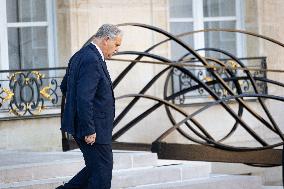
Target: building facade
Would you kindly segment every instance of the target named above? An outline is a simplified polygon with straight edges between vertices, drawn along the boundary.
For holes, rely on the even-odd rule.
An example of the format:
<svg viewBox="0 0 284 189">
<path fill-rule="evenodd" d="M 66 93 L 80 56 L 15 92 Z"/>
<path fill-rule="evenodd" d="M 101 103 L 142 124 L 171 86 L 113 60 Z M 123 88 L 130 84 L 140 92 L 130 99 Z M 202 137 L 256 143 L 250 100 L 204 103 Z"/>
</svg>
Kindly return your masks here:
<svg viewBox="0 0 284 189">
<path fill-rule="evenodd" d="M 22 116 L 16 116 L 7 102 L 2 100 L 0 130 L 0 148 L 9 149 L 44 150 L 61 150 L 60 116 L 60 106 L 61 96 L 57 87 L 55 102 L 50 98 L 44 95 L 43 87 L 56 87 L 51 78 L 57 78 L 56 86 L 60 84 L 60 79 L 64 74 L 70 56 L 80 48 L 94 33 L 101 24 L 106 23 L 118 24 L 123 23 L 141 23 L 158 27 L 175 35 L 186 32 L 213 28 L 218 29 L 234 29 L 250 31 L 276 39 L 280 42 L 284 41 L 283 33 L 284 29 L 283 23 L 284 14 L 282 10 L 284 4 L 283 0 L 157 0 L 124 0 L 120 1 L 104 0 L 0 0 L 0 49 L 1 85 L 2 89 L 9 89 L 9 81 L 7 77 L 11 78 L 16 71 L 33 69 L 46 68 L 37 72 L 44 74 L 40 87 L 34 86 L 23 90 L 18 98 L 25 102 L 30 102 L 33 89 L 38 87 L 38 96 L 43 95 L 45 109 L 33 109 L 31 103 L 17 113 L 21 114 L 24 110 L 28 111 Z M 258 38 L 238 33 L 218 32 L 200 32 L 180 38 L 195 50 L 211 47 L 222 49 L 238 57 L 265 57 L 266 65 L 268 69 L 281 69 L 284 57 L 282 52 L 284 48 Z M 119 141 L 134 142 L 151 142 L 163 131 L 171 126 L 164 109 L 160 108 L 138 124 L 122 137 Z M 134 67 L 127 76 L 115 89 L 115 96 L 139 92 L 163 67 L 159 65 L 144 65 L 140 64 Z M 152 31 L 136 27 L 121 27 L 124 32 L 124 41 L 120 50 L 143 51 L 166 38 L 162 35 Z M 210 111 L 201 114 L 198 118 L 216 137 L 220 137 L 226 133 L 234 121 L 226 114 L 222 108 L 216 107 Z M 196 93 L 191 96 L 180 99 L 175 99 L 175 103 L 186 111 L 191 112 L 195 111 L 208 101 L 208 97 Z M 187 52 L 175 43 L 167 42 L 155 49 L 153 53 L 167 58 L 176 61 Z M 115 130 L 127 123 L 153 103 L 152 101 L 143 100 L 135 105 L 135 108 L 128 113 Z M 282 103 L 266 101 L 267 105 L 278 124 L 283 126 L 284 120 L 279 109 L 284 108 Z M 255 130 L 259 132 L 261 136 L 272 142 L 279 140 L 270 133 L 265 131 L 261 125 L 248 115 L 246 118 Z M 113 81 L 128 64 L 124 62 L 108 61 L 108 67 Z M 240 130 L 233 139 L 227 140 L 228 144 L 249 144 L 254 145 L 244 131 Z M 146 93 L 163 98 L 165 77 L 164 76 Z M 280 82 L 284 80 L 284 74 L 267 72 L 266 77 Z M 179 133 L 173 133 L 167 141 L 188 143 L 189 141 L 182 138 Z M 274 86 L 267 86 L 267 94 L 283 95 L 283 91 Z M 118 114 L 130 101 L 126 99 L 116 101 L 116 107 Z M 222 55 L 200 50 L 200 55 L 209 57 L 226 58 Z M 170 93 L 181 84 L 173 79 L 168 89 Z M 258 106 L 253 101 L 249 104 L 257 110 Z M 177 119 L 181 118 L 179 114 L 173 113 Z M 237 104 L 232 104 L 232 108 L 237 108 Z M 134 58 L 129 55 L 122 58 Z M 2 96 L 7 97 L 5 91 Z M 258 63 L 263 59 L 257 59 Z M 13 109 L 19 109 L 18 105 Z M 37 102 L 41 102 L 40 97 Z"/>
</svg>

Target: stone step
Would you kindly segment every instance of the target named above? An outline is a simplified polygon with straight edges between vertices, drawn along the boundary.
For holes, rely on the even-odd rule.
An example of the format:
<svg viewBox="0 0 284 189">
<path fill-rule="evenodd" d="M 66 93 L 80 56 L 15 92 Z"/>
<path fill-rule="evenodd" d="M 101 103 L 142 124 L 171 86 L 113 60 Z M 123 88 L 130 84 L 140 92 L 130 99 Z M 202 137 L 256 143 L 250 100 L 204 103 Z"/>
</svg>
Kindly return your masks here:
<svg viewBox="0 0 284 189">
<path fill-rule="evenodd" d="M 178 182 L 171 182 L 154 184 L 148 185 L 143 185 L 134 187 L 130 187 L 127 189 L 190 189 L 243 189 L 260 189 L 262 188 L 261 181 L 260 177 L 254 176 L 237 176 L 227 175 L 223 175 L 221 176 L 212 176 L 209 178 L 201 178 L 197 179 L 185 180 Z"/>
<path fill-rule="evenodd" d="M 133 187 L 141 185 L 152 184 L 164 183 L 171 182 L 180 182 L 183 180 L 195 179 L 200 178 L 209 178 L 209 174 L 211 170 L 210 164 L 202 162 L 192 162 L 190 163 L 180 162 L 179 165 L 177 161 L 170 162 L 168 161 L 166 162 L 159 162 L 159 165 L 154 167 L 148 166 L 149 167 L 138 168 L 122 169 L 114 170 L 113 173 L 112 188 L 116 189 L 123 188 Z M 64 182 L 68 181 L 72 177 L 63 177 L 59 178 L 52 178 L 36 180 L 25 181 L 2 184 L 0 187 L 0 189 L 33 189 L 37 188 L 44 189 L 53 189 Z"/>
<path fill-rule="evenodd" d="M 0 184 L 0 189 L 54 189 L 58 186 L 64 181 L 68 180 L 71 177 L 62 177 L 60 178 L 53 178 L 34 180 L 24 181 L 11 183 L 5 184 Z"/>
<path fill-rule="evenodd" d="M 282 170 L 282 166 L 270 167 L 262 168 L 264 167 L 256 167 L 238 163 L 228 163 L 212 162 L 211 167 L 212 165 L 212 174 L 225 174 L 244 175 L 259 176 L 262 178 L 264 185 L 271 186 L 277 186 L 282 185 L 282 173 L 281 175 Z"/>
<path fill-rule="evenodd" d="M 18 152 L 12 151 L 2 152 L 0 158 L 0 183 L 7 183 L 41 179 L 70 176 L 76 173 L 84 167 L 84 163 L 83 158 L 81 152 L 77 150 L 78 151 L 64 152 L 46 152 L 42 153 L 36 152 Z M 157 165 L 157 155 L 153 153 L 147 152 L 136 152 L 118 151 L 114 151 L 114 170 L 125 169 Z"/>
<path fill-rule="evenodd" d="M 113 180 L 112 184 L 113 188 L 121 188 L 132 187 L 141 185 L 150 184 L 169 182 L 175 182 L 185 180 L 200 178 L 208 178 L 211 171 L 210 163 L 202 162 L 190 162 L 168 161 L 158 161 L 159 166 L 153 167 L 124 170 L 118 170 L 113 172 Z"/>
</svg>

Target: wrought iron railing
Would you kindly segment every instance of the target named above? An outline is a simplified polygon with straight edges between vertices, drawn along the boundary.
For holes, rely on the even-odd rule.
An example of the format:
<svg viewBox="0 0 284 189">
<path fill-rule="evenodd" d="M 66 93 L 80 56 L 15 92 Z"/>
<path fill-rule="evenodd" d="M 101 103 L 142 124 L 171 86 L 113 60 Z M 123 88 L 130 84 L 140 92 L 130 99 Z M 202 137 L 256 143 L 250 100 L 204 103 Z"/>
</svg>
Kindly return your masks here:
<svg viewBox="0 0 284 189">
<path fill-rule="evenodd" d="M 190 106 L 198 104 L 205 104 L 214 101 L 208 92 L 202 88 L 180 95 L 173 100 L 174 104 Z M 187 75 L 175 67 L 172 72 L 172 90 L 174 94 L 184 89 L 197 85 L 197 82 Z M 267 67 L 266 57 L 247 57 L 243 58 L 238 58 L 238 60 L 243 61 L 248 69 L 255 68 L 261 70 L 265 70 Z M 214 81 L 214 77 L 211 72 L 207 71 L 206 68 L 192 67 L 187 68 L 185 65 L 184 68 L 191 72 L 197 78 L 201 81 L 206 82 Z M 243 93 L 248 94 L 254 94 L 254 90 L 252 82 L 248 79 L 239 80 L 240 87 Z M 228 96 L 227 90 L 219 83 L 217 83 L 209 86 L 211 90 L 215 92 L 219 98 L 222 98 Z M 223 80 L 227 80 L 228 85 L 232 90 L 235 94 L 237 92 L 237 88 L 233 81 L 230 80 L 230 75 L 222 68 L 218 73 Z M 256 86 L 260 94 L 267 94 L 267 83 L 263 81 L 256 81 Z M 254 77 L 262 78 L 266 79 L 266 72 L 262 71 L 252 70 L 251 73 Z M 236 62 L 231 59 L 219 59 L 226 65 L 231 65 L 232 66 L 237 65 Z M 238 70 L 234 70 L 233 72 L 235 76 L 240 78 L 245 76 L 245 72 Z M 193 60 L 187 63 L 193 63 L 197 65 L 202 65 L 201 63 Z"/>
<path fill-rule="evenodd" d="M 29 117 L 43 116 L 52 115 L 60 115 L 60 108 L 62 95 L 59 86 L 63 77 L 65 73 L 66 68 L 63 67 L 59 68 L 47 68 L 33 69 L 11 70 L 0 70 L 0 77 L 1 78 L 0 85 L 0 119 L 5 119 L 18 118 L 23 119 Z"/>
</svg>

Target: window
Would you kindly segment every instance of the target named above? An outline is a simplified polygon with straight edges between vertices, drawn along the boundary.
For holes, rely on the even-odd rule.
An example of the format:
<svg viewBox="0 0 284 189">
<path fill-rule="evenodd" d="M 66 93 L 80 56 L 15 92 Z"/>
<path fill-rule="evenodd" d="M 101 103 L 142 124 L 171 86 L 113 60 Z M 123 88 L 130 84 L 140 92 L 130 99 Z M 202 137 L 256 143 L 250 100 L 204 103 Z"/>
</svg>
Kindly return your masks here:
<svg viewBox="0 0 284 189">
<path fill-rule="evenodd" d="M 169 0 L 170 18 L 170 32 L 174 34 L 178 34 L 190 31 L 207 29 L 210 28 L 219 28 L 242 29 L 242 7 L 241 0 Z M 244 56 L 244 52 L 243 43 L 239 35 L 234 33 L 216 32 L 211 32 L 207 33 L 199 33 L 181 38 L 183 40 L 195 49 L 198 49 L 206 47 L 213 47 L 225 50 L 239 57 Z M 174 43 L 172 43 L 171 53 L 174 60 L 178 59 L 186 53 L 186 51 Z M 210 52 L 206 52 L 205 56 L 211 56 Z M 220 54 L 218 58 L 223 58 Z"/>
<path fill-rule="evenodd" d="M 1 39 L 0 37 L 1 61 L 1 69 L 27 69 L 47 67 L 54 67 L 56 64 L 55 52 L 54 25 L 53 10 L 54 4 L 54 0 L 0 0 L 1 7 L 0 8 L 1 15 L 0 22 L 1 27 L 0 31 Z"/>
</svg>

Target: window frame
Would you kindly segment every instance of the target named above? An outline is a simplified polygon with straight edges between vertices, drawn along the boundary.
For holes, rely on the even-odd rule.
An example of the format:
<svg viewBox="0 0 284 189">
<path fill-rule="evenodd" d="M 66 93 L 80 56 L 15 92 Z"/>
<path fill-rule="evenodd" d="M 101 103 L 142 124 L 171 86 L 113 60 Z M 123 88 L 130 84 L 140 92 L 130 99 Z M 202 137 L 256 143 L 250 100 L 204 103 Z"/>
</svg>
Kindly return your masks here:
<svg viewBox="0 0 284 189">
<path fill-rule="evenodd" d="M 58 65 L 57 56 L 57 47 L 55 31 L 56 31 L 55 2 L 55 0 L 45 0 L 46 8 L 46 21 L 32 22 L 12 22 L 8 23 L 7 18 L 6 0 L 0 0 L 0 4 L 2 5 L 0 8 L 0 68 L 3 70 L 9 70 L 10 66 L 9 62 L 8 41 L 8 29 L 11 28 L 37 27 L 46 27 L 47 29 L 47 34 L 48 40 L 47 39 L 48 60 L 48 67 L 55 67 Z"/>
<path fill-rule="evenodd" d="M 204 23 L 206 22 L 223 21 L 235 21 L 236 23 L 236 28 L 239 29 L 243 29 L 244 27 L 244 12 L 242 9 L 244 2 L 241 0 L 235 0 L 236 6 L 235 4 L 236 10 L 236 15 L 234 16 L 211 17 L 204 17 L 204 15 L 203 11 L 197 11 L 199 10 L 203 10 L 203 0 L 192 0 L 192 11 L 193 13 L 192 18 L 188 17 L 178 18 L 171 18 L 171 17 L 170 13 L 168 14 L 169 26 L 169 30 L 170 28 L 171 23 L 180 22 L 186 22 L 190 23 L 190 21 L 193 25 L 193 29 L 194 31 L 199 30 L 203 30 L 204 28 Z M 236 46 L 237 52 L 236 52 L 238 57 L 245 57 L 246 55 L 246 46 L 245 39 L 241 36 L 242 35 L 237 33 L 236 35 L 237 39 Z M 200 49 L 205 47 L 205 34 L 203 33 L 194 33 L 193 36 L 194 45 L 194 49 Z M 170 5 L 170 0 L 168 2 L 168 12 L 170 12 Z M 206 52 L 202 51 L 200 55 L 204 56 Z M 170 50 L 171 52 L 171 47 Z"/>
</svg>

